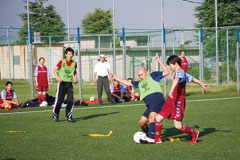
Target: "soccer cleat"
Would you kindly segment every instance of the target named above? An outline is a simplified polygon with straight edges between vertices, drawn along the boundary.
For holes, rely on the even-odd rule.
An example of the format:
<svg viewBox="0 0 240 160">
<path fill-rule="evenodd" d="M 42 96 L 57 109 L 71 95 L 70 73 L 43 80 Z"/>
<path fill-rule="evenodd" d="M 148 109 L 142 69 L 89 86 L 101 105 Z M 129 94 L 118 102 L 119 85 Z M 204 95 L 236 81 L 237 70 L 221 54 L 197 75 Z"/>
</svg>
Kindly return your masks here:
<svg viewBox="0 0 240 160">
<path fill-rule="evenodd" d="M 73 123 L 77 121 L 75 120 L 71 117 L 67 118 L 67 120 L 68 122 L 72 122 Z"/>
<path fill-rule="evenodd" d="M 54 122 L 60 122 L 58 118 L 54 118 Z"/>
<path fill-rule="evenodd" d="M 103 103 L 101 102 L 97 103 L 100 105 L 103 105 Z"/>
<path fill-rule="evenodd" d="M 147 137 L 146 139 L 142 139 L 138 140 L 140 141 L 140 144 L 155 144 L 156 143 L 155 140 Z"/>
<path fill-rule="evenodd" d="M 160 138 L 158 139 L 154 139 L 155 143 L 162 143 L 162 139 Z"/>
<path fill-rule="evenodd" d="M 191 139 L 190 143 L 196 143 L 199 135 L 199 131 L 195 131 L 192 136 L 192 141 Z"/>
</svg>

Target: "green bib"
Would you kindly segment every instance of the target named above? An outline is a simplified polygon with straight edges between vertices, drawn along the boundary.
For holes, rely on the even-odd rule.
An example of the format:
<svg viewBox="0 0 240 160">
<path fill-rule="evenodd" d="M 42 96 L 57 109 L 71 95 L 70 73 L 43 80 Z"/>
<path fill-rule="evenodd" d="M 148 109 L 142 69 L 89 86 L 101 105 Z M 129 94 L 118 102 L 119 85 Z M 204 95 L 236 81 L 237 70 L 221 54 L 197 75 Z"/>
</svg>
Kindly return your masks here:
<svg viewBox="0 0 240 160">
<path fill-rule="evenodd" d="M 162 90 L 160 86 L 160 83 L 155 81 L 149 74 L 146 79 L 147 80 L 141 81 L 139 81 L 140 98 L 142 100 L 147 96 L 153 93 L 159 92 L 162 93 Z"/>
<path fill-rule="evenodd" d="M 71 82 L 73 81 L 73 77 L 75 70 L 75 61 L 72 61 L 71 67 L 70 65 L 69 67 L 66 63 L 66 59 L 64 59 L 63 61 L 62 59 L 62 64 L 60 69 L 59 69 L 57 73 L 58 73 L 58 76 L 63 80 L 61 81 L 67 82 Z"/>
</svg>

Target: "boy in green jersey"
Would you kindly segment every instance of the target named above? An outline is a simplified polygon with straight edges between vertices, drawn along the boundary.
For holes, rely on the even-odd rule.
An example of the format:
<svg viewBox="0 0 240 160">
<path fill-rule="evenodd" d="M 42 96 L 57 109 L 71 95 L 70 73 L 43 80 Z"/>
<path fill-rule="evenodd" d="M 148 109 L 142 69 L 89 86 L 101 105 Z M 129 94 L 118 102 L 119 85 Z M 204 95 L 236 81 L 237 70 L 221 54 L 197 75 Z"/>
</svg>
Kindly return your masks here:
<svg viewBox="0 0 240 160">
<path fill-rule="evenodd" d="M 76 73 L 77 64 L 76 62 L 72 60 L 72 59 L 74 55 L 74 50 L 70 47 L 66 49 L 65 53 L 66 59 L 60 60 L 56 67 L 54 68 L 54 72 L 53 70 L 55 76 L 58 81 L 57 91 L 56 95 L 55 102 L 53 110 L 53 118 L 55 122 L 59 122 L 59 115 L 62 104 L 64 100 L 65 95 L 67 94 L 67 105 L 65 110 L 67 119 L 70 122 L 74 122 L 76 121 L 72 118 L 73 104 L 73 83 L 76 84 L 77 82 L 77 71 Z"/>
<path fill-rule="evenodd" d="M 117 80 L 122 83 L 129 86 L 133 86 L 135 88 L 139 88 L 140 92 L 140 99 L 144 101 L 144 102 L 147 107 L 146 111 L 143 114 L 139 121 L 139 124 L 142 129 L 146 134 L 148 139 L 153 141 L 154 143 L 155 129 L 155 118 L 165 102 L 160 85 L 159 81 L 163 78 L 169 74 L 168 70 L 160 60 L 161 59 L 157 56 L 156 55 L 156 60 L 160 65 L 163 70 L 162 72 L 153 72 L 149 74 L 146 68 L 142 67 L 138 69 L 138 76 L 140 80 L 141 81 L 133 81 L 131 82 L 126 80 L 122 80 L 122 79 L 112 74 L 112 78 Z M 149 122 L 149 128 L 147 124 L 147 123 Z"/>
</svg>

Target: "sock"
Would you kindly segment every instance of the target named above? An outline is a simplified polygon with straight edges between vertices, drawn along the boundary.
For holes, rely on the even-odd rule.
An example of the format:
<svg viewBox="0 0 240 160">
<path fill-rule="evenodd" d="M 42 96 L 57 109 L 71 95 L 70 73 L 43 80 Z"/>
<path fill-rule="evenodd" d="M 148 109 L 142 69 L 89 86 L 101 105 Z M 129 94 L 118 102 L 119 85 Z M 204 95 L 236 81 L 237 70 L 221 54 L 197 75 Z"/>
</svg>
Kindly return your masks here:
<svg viewBox="0 0 240 160">
<path fill-rule="evenodd" d="M 43 95 L 43 101 L 46 101 L 46 95 Z"/>
<path fill-rule="evenodd" d="M 192 134 L 195 130 L 192 129 L 186 125 L 182 124 L 182 126 L 180 130 L 184 132 L 184 133 L 188 133 L 188 134 L 192 135 Z"/>
<path fill-rule="evenodd" d="M 147 124 L 143 127 L 140 128 L 142 129 L 145 134 L 146 132 L 146 136 L 148 133 L 148 129 L 149 129 Z"/>
<path fill-rule="evenodd" d="M 41 94 L 38 94 L 38 101 L 40 105 L 41 103 Z"/>
<path fill-rule="evenodd" d="M 149 126 L 148 138 L 154 139 L 155 133 L 155 123 L 150 123 Z"/>
<path fill-rule="evenodd" d="M 160 122 L 156 122 L 155 127 L 155 134 L 156 132 L 155 137 L 154 139 L 159 140 L 157 139 L 161 139 L 161 135 L 162 125 L 163 127 L 162 121 Z"/>
</svg>

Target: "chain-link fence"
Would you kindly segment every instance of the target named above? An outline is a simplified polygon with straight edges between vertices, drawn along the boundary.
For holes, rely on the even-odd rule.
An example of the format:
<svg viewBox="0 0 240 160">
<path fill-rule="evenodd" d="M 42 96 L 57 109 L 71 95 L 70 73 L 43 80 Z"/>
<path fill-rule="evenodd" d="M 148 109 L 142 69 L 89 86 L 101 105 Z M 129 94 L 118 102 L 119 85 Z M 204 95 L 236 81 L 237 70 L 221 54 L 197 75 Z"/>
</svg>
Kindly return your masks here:
<svg viewBox="0 0 240 160">
<path fill-rule="evenodd" d="M 80 46 L 82 73 L 82 81 L 92 81 L 94 66 L 98 61 L 98 55 L 105 54 L 111 66 L 112 72 L 121 77 L 126 78 L 131 77 L 138 80 L 137 69 L 140 67 L 146 67 L 149 72 L 161 70 L 155 59 L 156 54 L 162 58 L 163 53 L 167 53 L 164 62 L 169 55 L 179 55 L 180 50 L 185 50 L 188 59 L 192 62 L 192 66 L 188 71 L 190 74 L 199 79 L 204 78 L 205 82 L 218 85 L 217 80 L 220 84 L 225 83 L 237 83 L 239 92 L 239 57 L 237 60 L 238 50 L 238 34 L 239 32 L 237 28 L 218 28 L 218 52 L 216 52 L 216 29 L 203 29 L 201 35 L 201 29 L 165 29 L 165 32 L 156 29 L 152 30 L 126 29 L 124 36 L 122 29 L 116 29 L 115 42 L 112 34 L 80 34 Z M 30 60 L 33 59 L 33 70 L 38 64 L 38 59 L 43 56 L 46 60 L 45 63 L 51 74 L 51 81 L 56 83 L 53 72 L 52 72 L 58 61 L 64 58 L 64 49 L 69 46 L 75 50 L 74 56 L 74 60 L 78 61 L 78 38 L 77 29 L 70 29 L 69 42 L 67 35 L 63 35 L 43 36 L 38 33 L 32 33 L 32 55 L 29 51 L 28 38 L 18 36 L 19 28 L 0 28 L 0 64 L 1 62 L 0 75 L 0 79 L 26 79 L 30 81 L 30 73 L 34 71 L 30 69 Z M 219 61 L 217 66 L 216 57 L 218 57 Z M 204 69 L 204 72 L 201 71 L 201 65 Z M 164 37 L 166 43 L 162 43 Z M 203 53 L 202 59 L 200 53 Z M 171 76 L 168 80 L 170 83 Z M 204 62 L 202 66 L 200 62 Z M 216 72 L 218 67 L 219 72 Z M 163 45 L 165 48 L 163 51 Z"/>
</svg>

